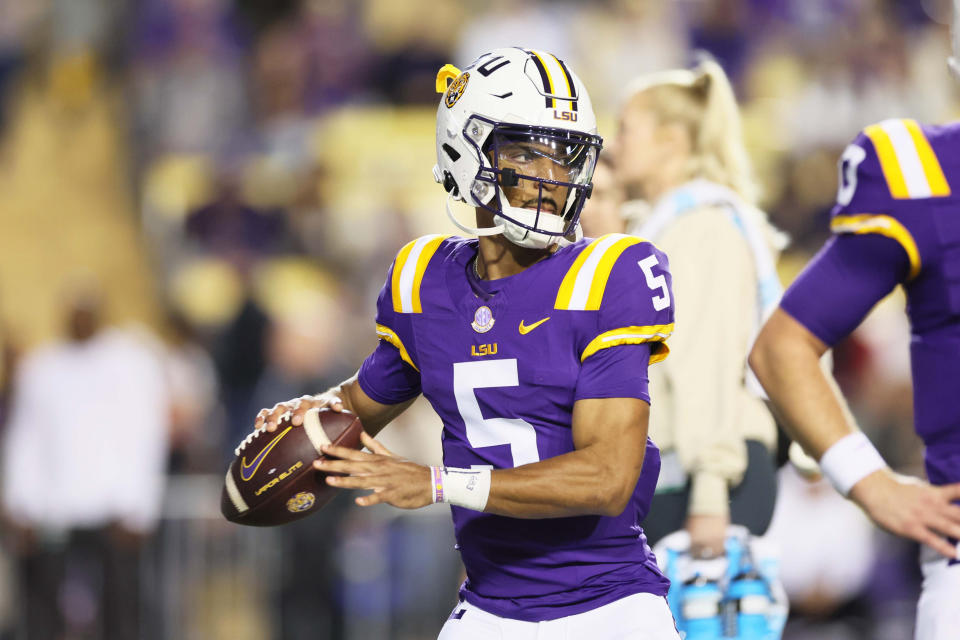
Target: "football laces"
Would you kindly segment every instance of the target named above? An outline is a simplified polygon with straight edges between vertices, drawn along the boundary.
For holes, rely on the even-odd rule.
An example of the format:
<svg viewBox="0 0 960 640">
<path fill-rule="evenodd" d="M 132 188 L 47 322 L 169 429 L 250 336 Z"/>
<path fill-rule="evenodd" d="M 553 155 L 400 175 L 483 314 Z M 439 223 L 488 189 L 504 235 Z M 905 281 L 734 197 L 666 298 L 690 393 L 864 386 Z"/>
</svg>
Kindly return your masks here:
<svg viewBox="0 0 960 640">
<path fill-rule="evenodd" d="M 256 429 L 247 436 L 235 449 L 235 456 L 239 456 L 246 448 L 249 445 L 262 434 L 266 429 L 265 425 Z M 279 421 L 290 419 L 292 415 L 292 411 L 288 410 L 280 416 Z"/>
</svg>

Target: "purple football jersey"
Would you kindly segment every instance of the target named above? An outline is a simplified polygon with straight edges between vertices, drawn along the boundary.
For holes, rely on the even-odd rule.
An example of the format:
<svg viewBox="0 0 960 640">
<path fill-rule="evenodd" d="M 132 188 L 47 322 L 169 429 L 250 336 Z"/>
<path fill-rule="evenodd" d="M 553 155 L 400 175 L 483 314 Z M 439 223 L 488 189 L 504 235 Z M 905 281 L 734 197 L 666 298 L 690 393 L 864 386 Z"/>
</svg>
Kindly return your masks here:
<svg viewBox="0 0 960 640">
<path fill-rule="evenodd" d="M 482 282 L 471 273 L 478 241 L 429 235 L 405 246 L 391 268 L 378 301 L 377 330 L 382 343 L 360 368 L 359 384 L 372 399 L 390 404 L 408 400 L 422 391 L 443 421 L 443 463 L 449 467 L 508 469 L 574 451 L 571 425 L 574 403 L 581 398 L 632 397 L 647 400 L 647 365 L 667 357 L 664 341 L 673 329 L 673 308 L 667 259 L 651 244 L 633 236 L 615 234 L 566 246 L 515 276 Z M 546 519 L 518 519 L 452 507 L 457 543 L 468 575 L 460 594 L 474 605 L 500 616 L 531 621 L 548 620 L 583 612 L 635 593 L 665 594 L 669 583 L 660 571 L 639 524 L 646 516 L 660 470 L 659 451 L 648 438 L 643 470 L 625 512 L 615 517 L 587 516 Z"/>
<path fill-rule="evenodd" d="M 916 431 L 926 445 L 926 471 L 932 484 L 960 482 L 960 270 L 960 123 L 935 127 L 922 127 L 912 120 L 890 120 L 866 128 L 846 150 L 841 160 L 841 183 L 830 229 L 839 236 L 831 241 L 785 295 L 781 307 L 829 345 L 834 344 L 857 326 L 869 309 L 899 283 L 904 287 L 908 302 L 907 311 L 911 325 L 911 361 Z"/>
</svg>

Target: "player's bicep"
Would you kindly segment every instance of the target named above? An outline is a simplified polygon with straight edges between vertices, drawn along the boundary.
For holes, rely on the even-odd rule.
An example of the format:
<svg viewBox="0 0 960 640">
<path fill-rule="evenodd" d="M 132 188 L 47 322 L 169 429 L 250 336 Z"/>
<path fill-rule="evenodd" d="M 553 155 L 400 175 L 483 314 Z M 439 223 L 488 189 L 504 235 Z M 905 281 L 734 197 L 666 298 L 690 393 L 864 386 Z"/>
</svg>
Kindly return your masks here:
<svg viewBox="0 0 960 640">
<path fill-rule="evenodd" d="M 656 343 L 643 343 L 619 345 L 599 350 L 583 361 L 576 384 L 575 401 L 591 398 L 636 398 L 650 404 L 650 397 L 648 387 L 648 366 Z"/>
<path fill-rule="evenodd" d="M 888 237 L 874 234 L 856 235 L 845 234 L 830 239 L 788 289 L 781 302 L 781 308 L 826 345 L 833 346 L 854 330 L 874 306 L 894 289 L 906 276 L 910 268 L 910 260 L 899 243 Z"/>
</svg>

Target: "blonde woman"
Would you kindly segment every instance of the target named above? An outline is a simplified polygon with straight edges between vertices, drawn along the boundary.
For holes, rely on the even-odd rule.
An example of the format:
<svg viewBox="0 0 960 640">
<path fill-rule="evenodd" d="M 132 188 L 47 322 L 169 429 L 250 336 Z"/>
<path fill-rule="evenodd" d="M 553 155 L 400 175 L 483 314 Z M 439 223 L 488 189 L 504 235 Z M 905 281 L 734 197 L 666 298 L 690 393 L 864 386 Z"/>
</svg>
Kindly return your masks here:
<svg viewBox="0 0 960 640">
<path fill-rule="evenodd" d="M 692 552 L 705 556 L 721 554 L 727 525 L 742 524 L 758 535 L 766 529 L 772 515 L 776 489 L 773 456 L 776 440 L 776 426 L 745 363 L 749 348 L 766 314 L 776 306 L 781 292 L 775 269 L 776 253 L 786 242 L 754 204 L 756 193 L 742 139 L 738 107 L 730 84 L 720 65 L 707 60 L 691 70 L 675 70 L 642 77 L 635 82 L 621 112 L 615 162 L 619 178 L 627 192 L 628 231 L 655 242 L 669 257 L 676 300 L 676 327 L 669 360 L 649 373 L 658 398 L 651 410 L 650 436 L 663 450 L 663 466 L 650 513 L 643 525 L 652 545 L 665 534 L 684 527 L 690 533 Z"/>
</svg>

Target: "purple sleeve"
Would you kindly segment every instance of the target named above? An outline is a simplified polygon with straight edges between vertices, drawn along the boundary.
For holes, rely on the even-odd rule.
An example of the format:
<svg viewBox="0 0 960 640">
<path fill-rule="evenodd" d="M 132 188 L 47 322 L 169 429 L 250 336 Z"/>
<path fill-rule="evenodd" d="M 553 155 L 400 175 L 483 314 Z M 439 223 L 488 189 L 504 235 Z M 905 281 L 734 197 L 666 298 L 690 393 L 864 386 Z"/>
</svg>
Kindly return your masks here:
<svg viewBox="0 0 960 640">
<path fill-rule="evenodd" d="M 402 403 L 415 397 L 421 393 L 421 380 L 419 372 L 402 360 L 399 352 L 395 347 L 384 341 L 380 341 L 377 347 L 362 364 L 358 373 L 358 382 L 365 393 L 372 399 L 379 403 L 389 405 Z"/>
<path fill-rule="evenodd" d="M 622 345 L 601 350 L 588 358 L 583 362 L 577 381 L 575 393 L 575 401 L 587 398 L 618 398 L 625 397 L 641 399 L 650 404 L 650 397 L 648 391 L 648 364 L 652 350 L 651 343 L 633 345 Z"/>
<path fill-rule="evenodd" d="M 786 291 L 780 307 L 826 344 L 832 347 L 857 327 L 873 306 L 905 279 L 909 271 L 909 259 L 900 244 L 888 237 L 870 234 L 845 234 L 831 238 Z"/>
</svg>

